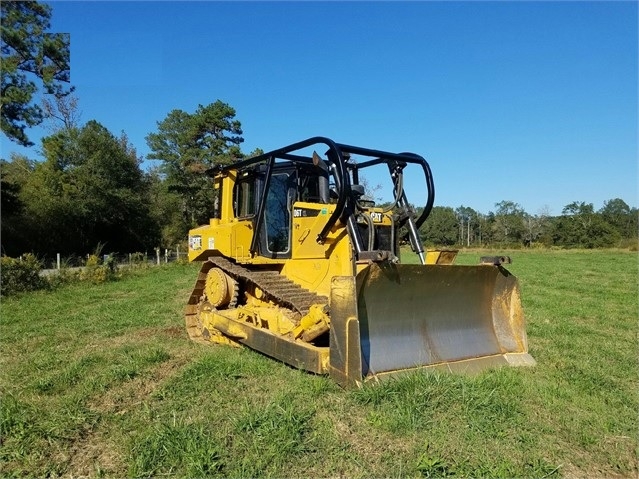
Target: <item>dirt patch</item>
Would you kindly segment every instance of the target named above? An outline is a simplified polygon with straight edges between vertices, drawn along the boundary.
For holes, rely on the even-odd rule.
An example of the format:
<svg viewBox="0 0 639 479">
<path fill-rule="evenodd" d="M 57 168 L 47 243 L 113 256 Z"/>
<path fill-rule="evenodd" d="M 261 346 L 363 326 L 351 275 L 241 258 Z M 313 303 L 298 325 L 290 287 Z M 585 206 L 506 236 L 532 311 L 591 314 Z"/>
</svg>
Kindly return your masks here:
<svg viewBox="0 0 639 479">
<path fill-rule="evenodd" d="M 108 433 L 96 431 L 94 431 L 75 442 L 68 452 L 68 456 L 67 460 L 68 464 L 68 473 L 61 477 L 76 478 L 81 477 L 117 476 L 126 470 L 125 455 L 122 449 L 123 445 L 116 446 L 111 441 Z"/>
<path fill-rule="evenodd" d="M 592 469 L 585 471 L 576 467 L 569 463 L 568 464 L 562 465 L 559 471 L 561 475 L 564 479 L 575 479 L 594 478 L 621 479 L 637 478 L 636 474 L 626 475 L 608 471 L 609 470 L 604 471 Z"/>
<path fill-rule="evenodd" d="M 181 327 L 176 326 L 172 326 L 161 330 L 161 333 L 166 335 L 171 338 L 185 338 L 186 336 L 185 329 Z"/>
<path fill-rule="evenodd" d="M 136 331 L 131 333 L 128 337 L 135 336 L 133 337 L 144 338 L 161 336 L 173 339 L 181 338 L 179 339 L 187 339 L 186 331 L 184 327 L 176 326 L 171 326 L 164 328 L 160 329 L 156 328 L 148 328 L 140 329 Z"/>
</svg>

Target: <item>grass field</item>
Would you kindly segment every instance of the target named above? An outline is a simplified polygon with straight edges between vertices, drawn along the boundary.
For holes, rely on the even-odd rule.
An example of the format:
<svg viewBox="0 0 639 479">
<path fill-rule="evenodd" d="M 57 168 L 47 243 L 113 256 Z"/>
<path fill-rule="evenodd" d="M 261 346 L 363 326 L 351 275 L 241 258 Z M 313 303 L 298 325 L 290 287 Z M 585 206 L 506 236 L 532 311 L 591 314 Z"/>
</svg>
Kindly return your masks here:
<svg viewBox="0 0 639 479">
<path fill-rule="evenodd" d="M 189 342 L 183 329 L 182 310 L 198 270 L 196 265 L 163 266 L 104 285 L 74 284 L 52 291 L 1 300 L 1 403 L 0 476 L 185 477 L 221 476 L 226 477 L 638 477 L 638 267 L 637 254 L 621 251 L 513 251 L 510 270 L 519 277 L 527 320 L 530 352 L 539 363 L 535 368 L 491 370 L 474 377 L 418 374 L 355 391 L 342 391 L 331 380 L 295 370 L 247 349 L 200 345 Z M 479 251 L 461 254 L 459 263 L 476 263 Z"/>
</svg>

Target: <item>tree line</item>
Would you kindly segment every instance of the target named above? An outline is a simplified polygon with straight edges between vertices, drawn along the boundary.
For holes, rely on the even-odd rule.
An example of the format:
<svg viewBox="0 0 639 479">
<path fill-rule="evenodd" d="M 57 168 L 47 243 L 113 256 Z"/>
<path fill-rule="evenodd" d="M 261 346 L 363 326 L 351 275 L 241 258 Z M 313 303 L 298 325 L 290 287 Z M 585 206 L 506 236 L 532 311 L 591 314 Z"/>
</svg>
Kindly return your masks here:
<svg viewBox="0 0 639 479">
<path fill-rule="evenodd" d="M 565 206 L 560 216 L 552 216 L 545 210 L 533 215 L 525 211 L 519 204 L 512 201 L 502 201 L 495 204 L 495 210 L 484 214 L 466 206 L 456 208 L 439 206 L 434 207 L 429 217 L 421 228 L 421 232 L 427 243 L 442 246 L 533 246 L 579 248 L 620 247 L 637 247 L 639 210 L 635 207 L 631 207 L 618 197 L 604 202 L 602 207 L 596 211 L 593 204 L 580 201 L 575 201 Z"/>
<path fill-rule="evenodd" d="M 213 213 L 213 186 L 204 172 L 214 165 L 231 163 L 262 152 L 258 150 L 245 154 L 241 149 L 243 130 L 233 107 L 219 100 L 207 105 L 201 105 L 193 112 L 172 110 L 145 139 L 150 151 L 145 159 L 158 161 L 150 170 L 142 168 L 143 161 L 123 131 L 117 136 L 96 120 L 80 123 L 79 101 L 69 83 L 70 39 L 68 35 L 47 32 L 52 11 L 50 6 L 34 1 L 0 3 L 2 15 L 2 89 L 1 128 L 6 137 L 22 146 L 33 146 L 27 132 L 30 127 L 47 121 L 51 134 L 41 140 L 39 157 L 35 159 L 14 153 L 0 160 L 1 198 L 1 248 L 4 255 L 15 256 L 29 251 L 46 256 L 57 254 L 84 255 L 101 246 L 104 252 L 148 251 L 156 247 L 171 248 L 184 243 L 189 229 L 207 222 Z M 494 211 L 483 214 L 463 205 L 457 208 L 436 206 L 421 230 L 426 243 L 444 246 L 541 245 L 589 248 L 637 243 L 637 208 L 632 208 L 619 198 L 608 200 L 599 211 L 590 203 L 576 201 L 566 206 L 559 217 L 541 213 L 532 216 L 511 200 L 497 203 Z"/>
<path fill-rule="evenodd" d="M 41 140 L 41 158 L 32 159 L 16 154 L 1 160 L 2 220 L 1 233 L 2 253 L 11 256 L 29 252 L 51 257 L 54 253 L 85 255 L 101 244 L 105 253 L 149 251 L 156 247 L 171 248 L 185 243 L 189 228 L 208 222 L 213 213 L 213 189 L 211 181 L 203 172 L 214 165 L 230 163 L 259 152 L 244 154 L 241 150 L 242 130 L 233 108 L 220 100 L 189 113 L 179 110 L 171 111 L 146 138 L 150 151 L 146 159 L 158 161 L 158 165 L 146 170 L 142 168 L 143 161 L 125 134 L 115 135 L 94 119 L 79 125 L 69 118 L 68 97 L 49 109 L 64 118 L 53 133 Z M 618 197 L 605 202 L 602 208 L 595 210 L 593 204 L 577 201 L 565 206 L 560 217 L 545 213 L 529 214 L 516 202 L 504 201 L 495 204 L 495 210 L 485 214 L 468 207 L 435 206 L 421 229 L 422 236 L 428 245 L 447 246 L 529 246 L 534 245 L 589 248 L 623 246 L 637 241 L 638 212 Z"/>
<path fill-rule="evenodd" d="M 219 100 L 207 106 L 200 106 L 193 114 L 174 109 L 158 126 L 158 131 L 146 137 L 151 150 L 148 159 L 160 160 L 160 164 L 147 170 L 142 168 L 143 161 L 124 133 L 116 136 L 95 119 L 84 124 L 62 123 L 55 132 L 41 140 L 41 158 L 35 160 L 13 153 L 8 160 L 0 160 L 2 212 L 2 253 L 10 256 L 30 252 L 48 256 L 57 253 L 83 255 L 94 251 L 99 244 L 105 253 L 147 251 L 159 246 L 170 248 L 185 242 L 189 228 L 208 222 L 213 213 L 213 185 L 203 172 L 214 165 L 236 161 L 245 157 L 238 146 L 243 140 L 240 122 L 235 119 L 235 110 Z M 68 100 L 64 99 L 57 102 L 65 105 Z M 58 113 L 65 108 L 55 108 Z"/>
<path fill-rule="evenodd" d="M 146 159 L 159 160 L 159 165 L 147 170 L 142 169 L 143 160 L 123 132 L 118 137 L 94 119 L 81 125 L 68 121 L 41 141 L 41 158 L 32 159 L 16 154 L 0 161 L 2 213 L 1 239 L 2 253 L 11 256 L 33 251 L 42 255 L 90 253 L 101 243 L 107 252 L 149 251 L 158 246 L 172 248 L 185 242 L 189 228 L 208 222 L 213 213 L 213 191 L 211 181 L 203 172 L 213 165 L 232 162 L 247 157 L 240 149 L 242 129 L 232 107 L 218 100 L 191 113 L 175 110 L 158 124 L 158 131 L 146 136 L 151 151 Z M 637 240 L 637 208 L 632 208 L 618 197 L 605 202 L 602 208 L 595 210 L 593 204 L 577 201 L 565 206 L 560 217 L 545 213 L 529 214 L 516 202 L 502 201 L 495 205 L 495 210 L 485 214 L 468 207 L 435 206 L 420 231 L 428 244 L 443 246 L 539 245 L 588 248 L 618 246 Z"/>
</svg>

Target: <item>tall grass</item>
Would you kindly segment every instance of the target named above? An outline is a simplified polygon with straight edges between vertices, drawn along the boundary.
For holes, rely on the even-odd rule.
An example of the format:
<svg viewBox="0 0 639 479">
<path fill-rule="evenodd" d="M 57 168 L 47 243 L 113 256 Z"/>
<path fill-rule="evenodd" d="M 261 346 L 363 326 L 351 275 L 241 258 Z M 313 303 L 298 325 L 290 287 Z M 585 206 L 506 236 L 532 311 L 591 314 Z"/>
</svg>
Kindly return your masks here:
<svg viewBox="0 0 639 479">
<path fill-rule="evenodd" d="M 76 284 L 1 301 L 0 409 L 1 413 L 0 474 L 4 476 L 177 477 L 451 477 L 637 477 L 638 411 L 637 351 L 638 281 L 636 254 L 619 251 L 512 251 L 510 270 L 519 277 L 527 320 L 530 350 L 539 363 L 535 368 L 491 370 L 472 377 L 437 374 L 413 374 L 353 391 L 343 391 L 327 378 L 298 371 L 250 350 L 190 343 L 182 326 L 182 309 L 196 276 L 197 265 L 171 265 L 102 285 Z M 476 263 L 479 252 L 460 254 L 460 263 Z"/>
</svg>

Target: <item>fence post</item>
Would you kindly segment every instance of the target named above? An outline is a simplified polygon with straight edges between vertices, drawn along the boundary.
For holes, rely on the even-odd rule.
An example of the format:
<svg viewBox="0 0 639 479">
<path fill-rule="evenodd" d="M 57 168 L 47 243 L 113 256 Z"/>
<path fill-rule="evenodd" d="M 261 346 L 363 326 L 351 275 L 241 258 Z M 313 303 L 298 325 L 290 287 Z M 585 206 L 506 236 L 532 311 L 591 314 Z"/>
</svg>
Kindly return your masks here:
<svg viewBox="0 0 639 479">
<path fill-rule="evenodd" d="M 160 249 L 158 246 L 156 249 L 156 255 L 157 265 L 160 265 Z"/>
<path fill-rule="evenodd" d="M 60 270 L 61 268 L 61 257 L 60 253 L 57 253 L 56 258 L 57 270 Z"/>
<path fill-rule="evenodd" d="M 168 249 L 165 248 L 165 264 L 169 263 L 168 262 Z"/>
</svg>

